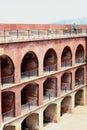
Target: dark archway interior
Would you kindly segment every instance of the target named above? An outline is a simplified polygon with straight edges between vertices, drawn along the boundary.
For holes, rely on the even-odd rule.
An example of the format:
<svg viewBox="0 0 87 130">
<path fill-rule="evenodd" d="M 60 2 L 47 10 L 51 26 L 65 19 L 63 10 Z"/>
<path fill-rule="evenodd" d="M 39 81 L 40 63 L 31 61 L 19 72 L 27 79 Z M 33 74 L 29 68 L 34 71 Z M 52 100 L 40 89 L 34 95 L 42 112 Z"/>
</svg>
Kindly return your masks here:
<svg viewBox="0 0 87 130">
<path fill-rule="evenodd" d="M 52 104 L 50 105 L 44 110 L 43 115 L 44 120 L 43 121 L 44 124 L 52 122 L 57 122 L 57 113 L 56 115 L 57 108 L 56 104 Z"/>
<path fill-rule="evenodd" d="M 4 117 L 10 116 L 14 116 L 14 112 L 15 102 L 15 96 L 13 92 L 2 92 L 2 113 Z"/>
<path fill-rule="evenodd" d="M 83 63 L 84 61 L 84 49 L 80 44 L 77 48 L 76 53 L 76 63 Z"/>
<path fill-rule="evenodd" d="M 72 64 L 72 55 L 71 51 L 69 47 L 65 47 L 62 54 L 61 61 L 61 65 L 62 67 L 71 66 Z"/>
<path fill-rule="evenodd" d="M 31 105 L 37 105 L 38 103 L 38 85 L 36 84 L 30 84 L 28 85 L 24 88 L 22 89 L 21 94 L 21 103 L 22 105 L 28 103 Z"/>
<path fill-rule="evenodd" d="M 83 90 L 79 90 L 75 95 L 75 106 L 81 105 L 85 104 L 82 102 L 84 102 L 83 95 Z"/>
<path fill-rule="evenodd" d="M 39 130 L 39 121 L 38 114 L 32 114 L 30 115 L 26 118 L 24 120 L 21 125 L 21 130 Z"/>
<path fill-rule="evenodd" d="M 13 83 L 14 81 L 14 66 L 12 62 L 8 56 L 3 55 L 1 58 L 1 80 L 2 84 L 7 83 Z"/>
<path fill-rule="evenodd" d="M 61 78 L 61 90 L 68 91 L 66 90 L 71 90 L 72 77 L 71 73 L 64 73 L 62 77 Z"/>
<path fill-rule="evenodd" d="M 38 60 L 36 56 L 33 52 L 30 52 L 26 54 L 23 59 L 21 66 L 21 71 L 23 77 L 24 75 L 27 76 L 37 76 L 38 74 Z"/>
<path fill-rule="evenodd" d="M 84 69 L 82 68 L 81 68 L 77 69 L 77 71 L 75 73 L 75 84 L 76 86 L 80 85 L 84 83 Z"/>
<path fill-rule="evenodd" d="M 57 86 L 57 79 L 55 78 L 48 78 L 44 83 L 44 94 L 43 92 L 44 96 L 48 96 L 55 97 L 56 96 Z"/>
<path fill-rule="evenodd" d="M 54 50 L 53 49 L 49 49 L 46 54 L 44 58 L 44 71 L 53 71 L 57 70 L 57 56 Z"/>
<path fill-rule="evenodd" d="M 71 105 L 71 98 L 72 97 L 68 96 L 64 98 L 61 103 L 61 116 L 65 113 L 70 113 L 71 111 L 71 107 L 70 109 Z"/>
</svg>

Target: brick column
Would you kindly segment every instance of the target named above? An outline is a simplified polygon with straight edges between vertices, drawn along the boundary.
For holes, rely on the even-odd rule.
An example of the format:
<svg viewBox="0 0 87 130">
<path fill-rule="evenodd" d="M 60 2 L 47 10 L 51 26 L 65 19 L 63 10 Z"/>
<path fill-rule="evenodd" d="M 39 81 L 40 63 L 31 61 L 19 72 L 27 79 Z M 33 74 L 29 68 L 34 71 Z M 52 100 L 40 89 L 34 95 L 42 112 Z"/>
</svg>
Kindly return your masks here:
<svg viewBox="0 0 87 130">
<path fill-rule="evenodd" d="M 87 100 L 86 95 L 86 87 L 84 87 L 83 96 L 83 105 L 86 105 Z"/>
<path fill-rule="evenodd" d="M 57 70 L 61 70 L 61 55 L 59 56 L 60 58 L 58 58 L 57 65 Z"/>
<path fill-rule="evenodd" d="M 20 115 L 21 113 L 21 92 L 17 90 L 15 94 L 15 117 Z"/>
<path fill-rule="evenodd" d="M 86 84 L 87 82 L 87 80 L 86 73 L 87 75 L 86 70 L 86 66 L 84 66 L 84 84 Z"/>
<path fill-rule="evenodd" d="M 75 66 L 76 62 L 75 64 L 76 59 L 75 54 L 75 51 L 73 51 L 74 54 L 72 54 L 72 66 Z M 73 49 L 74 49 L 74 48 L 73 47 Z"/>
<path fill-rule="evenodd" d="M 73 69 L 72 72 L 72 84 L 71 89 L 74 90 L 75 88 L 75 69 Z"/>
<path fill-rule="evenodd" d="M 43 111 L 41 111 L 43 110 L 39 111 L 39 130 L 43 130 Z"/>
<path fill-rule="evenodd" d="M 15 78 L 15 83 L 20 83 L 21 79 L 21 69 L 19 65 L 16 65 L 15 68 L 15 73 L 14 80 Z"/>
<path fill-rule="evenodd" d="M 1 128 L 2 120 L 2 115 L 1 106 L 2 108 L 1 99 L 1 87 L 0 90 L 0 126 Z"/>
<path fill-rule="evenodd" d="M 15 129 L 16 130 L 21 130 L 21 126 L 20 122 L 16 124 Z"/>
<path fill-rule="evenodd" d="M 59 74 L 55 77 L 57 77 L 57 96 L 58 98 L 61 94 L 61 75 Z"/>
<path fill-rule="evenodd" d="M 43 103 L 43 81 L 41 80 L 37 81 L 39 82 L 39 86 L 38 89 L 39 87 L 38 92 L 38 105 L 42 105 Z"/>
<path fill-rule="evenodd" d="M 57 109 L 56 113 L 57 117 L 57 122 L 61 121 L 60 120 L 61 114 L 61 102 L 59 100 L 57 104 Z"/>
<path fill-rule="evenodd" d="M 43 68 L 44 70 L 43 62 L 43 58 L 42 58 L 39 60 L 40 62 L 39 61 L 38 72 L 39 70 L 38 75 L 40 76 L 44 75 L 44 73 Z"/>
<path fill-rule="evenodd" d="M 75 94 L 72 95 L 71 106 L 71 113 L 75 112 L 74 111 L 75 105 Z"/>
</svg>

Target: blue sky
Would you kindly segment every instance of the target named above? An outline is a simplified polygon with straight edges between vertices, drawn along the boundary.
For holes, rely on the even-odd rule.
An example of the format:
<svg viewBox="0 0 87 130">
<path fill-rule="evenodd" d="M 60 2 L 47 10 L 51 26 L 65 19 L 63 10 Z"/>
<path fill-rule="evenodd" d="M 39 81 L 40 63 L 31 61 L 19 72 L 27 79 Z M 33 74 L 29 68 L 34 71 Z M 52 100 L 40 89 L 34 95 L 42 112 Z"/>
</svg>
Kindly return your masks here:
<svg viewBox="0 0 87 130">
<path fill-rule="evenodd" d="M 24 23 L 37 24 L 41 24 L 52 23 L 59 20 L 68 19 L 78 18 L 83 17 L 87 17 L 87 0 L 0 0 L 0 23 Z"/>
</svg>

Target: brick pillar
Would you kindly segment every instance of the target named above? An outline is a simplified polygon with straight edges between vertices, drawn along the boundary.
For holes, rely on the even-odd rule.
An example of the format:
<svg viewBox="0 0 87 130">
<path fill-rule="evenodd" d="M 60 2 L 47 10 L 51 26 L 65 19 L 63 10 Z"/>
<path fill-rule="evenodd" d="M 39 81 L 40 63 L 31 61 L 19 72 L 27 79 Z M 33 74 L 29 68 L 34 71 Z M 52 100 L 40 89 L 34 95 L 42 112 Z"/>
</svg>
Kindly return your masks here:
<svg viewBox="0 0 87 130">
<path fill-rule="evenodd" d="M 21 79 L 21 69 L 19 65 L 16 65 L 15 68 L 15 73 L 14 80 L 15 78 L 15 83 L 20 83 Z"/>
<path fill-rule="evenodd" d="M 39 130 L 43 130 L 43 111 L 41 111 L 43 110 L 39 111 Z"/>
<path fill-rule="evenodd" d="M 61 55 L 59 56 L 60 58 L 58 58 L 57 65 L 57 70 L 61 70 Z"/>
<path fill-rule="evenodd" d="M 39 84 L 38 89 L 39 87 L 38 92 L 38 105 L 42 105 L 43 103 L 43 81 L 41 80 L 39 80 Z"/>
<path fill-rule="evenodd" d="M 72 66 L 75 66 L 76 62 L 75 64 L 76 59 L 75 54 L 75 51 L 73 51 L 74 54 L 72 54 Z M 74 49 L 73 48 L 73 50 L 74 50 Z"/>
<path fill-rule="evenodd" d="M 15 94 L 15 117 L 20 115 L 21 113 L 21 92 L 17 90 Z"/>
<path fill-rule="evenodd" d="M 84 66 L 84 84 L 87 84 L 86 81 L 87 83 L 86 79 L 87 81 L 86 73 L 87 75 L 86 70 L 86 66 Z"/>
<path fill-rule="evenodd" d="M 43 76 L 44 74 L 43 68 L 44 70 L 43 61 L 45 59 L 42 58 L 39 60 L 40 62 L 39 61 L 38 72 L 39 70 L 38 74 L 39 76 Z"/>
<path fill-rule="evenodd" d="M 21 130 L 21 123 L 20 122 L 16 124 L 15 129 L 16 130 Z"/>
<path fill-rule="evenodd" d="M 74 111 L 75 105 L 75 94 L 72 95 L 71 104 L 71 113 L 75 112 Z"/>
<path fill-rule="evenodd" d="M 61 94 L 61 75 L 59 73 L 57 76 L 57 96 L 58 98 Z"/>
<path fill-rule="evenodd" d="M 73 69 L 72 72 L 72 81 L 71 90 L 74 90 L 75 88 L 75 69 Z"/>
<path fill-rule="evenodd" d="M 87 100 L 86 95 L 86 90 L 87 92 L 86 87 L 84 87 L 83 96 L 83 105 L 86 105 Z"/>
<path fill-rule="evenodd" d="M 61 121 L 60 120 L 61 114 L 61 102 L 59 100 L 57 104 L 57 109 L 56 113 L 57 117 L 57 122 Z"/>
<path fill-rule="evenodd" d="M 1 101 L 1 87 L 0 90 L 0 126 L 1 128 L 2 120 L 2 114 L 1 110 L 2 106 Z"/>
</svg>

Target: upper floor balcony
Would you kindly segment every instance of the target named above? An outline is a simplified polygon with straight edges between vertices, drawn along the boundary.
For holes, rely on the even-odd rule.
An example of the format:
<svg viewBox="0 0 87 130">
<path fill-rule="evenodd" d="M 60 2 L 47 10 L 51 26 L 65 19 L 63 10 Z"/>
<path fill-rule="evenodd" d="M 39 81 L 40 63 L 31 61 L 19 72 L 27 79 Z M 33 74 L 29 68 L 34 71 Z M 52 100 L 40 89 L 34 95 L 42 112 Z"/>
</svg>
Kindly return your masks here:
<svg viewBox="0 0 87 130">
<path fill-rule="evenodd" d="M 68 38 L 72 37 L 76 37 L 85 36 L 87 35 L 87 29 L 77 29 L 75 32 L 72 28 L 72 30 L 68 29 L 64 29 L 60 30 L 54 29 L 55 30 L 51 29 L 50 29 L 48 30 L 10 30 L 12 31 L 6 30 L 0 30 L 0 43 L 16 42 L 21 41 L 19 42 L 24 41 L 29 41 L 40 40 L 55 39 L 65 38 L 69 37 Z"/>
</svg>

